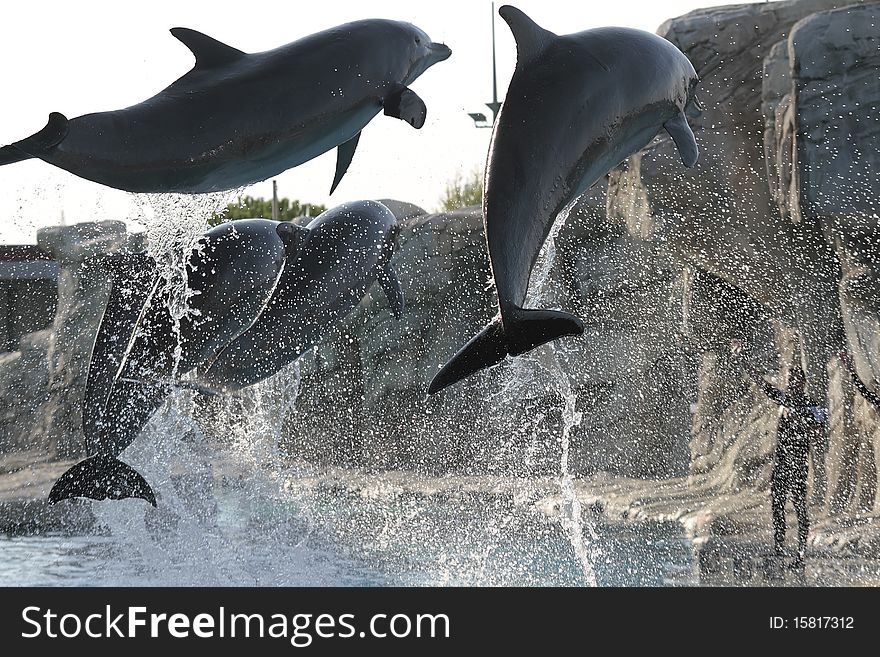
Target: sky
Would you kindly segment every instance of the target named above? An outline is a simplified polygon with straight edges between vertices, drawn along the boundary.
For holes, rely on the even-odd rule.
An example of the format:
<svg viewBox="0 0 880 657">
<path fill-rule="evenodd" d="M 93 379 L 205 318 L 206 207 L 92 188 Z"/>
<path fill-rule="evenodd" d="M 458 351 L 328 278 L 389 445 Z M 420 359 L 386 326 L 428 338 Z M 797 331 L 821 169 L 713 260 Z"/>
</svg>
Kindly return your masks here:
<svg viewBox="0 0 880 657">
<path fill-rule="evenodd" d="M 332 197 L 328 195 L 336 160 L 336 149 L 276 177 L 279 196 L 330 206 L 357 199 L 397 198 L 436 211 L 447 183 L 458 174 L 466 176 L 484 166 L 491 130 L 476 128 L 468 112 L 490 113 L 484 104 L 492 99 L 492 8 L 489 0 L 343 0 L 301 1 L 155 0 L 137 3 L 80 0 L 76 2 L 9 2 L 3 9 L 4 35 L 0 45 L 0 145 L 15 142 L 42 129 L 50 112 L 59 111 L 69 118 L 92 112 L 119 109 L 148 99 L 192 68 L 192 53 L 168 32 L 175 25 L 193 28 L 248 53 L 269 50 L 338 24 L 365 18 L 387 18 L 411 22 L 452 49 L 452 57 L 430 68 L 410 86 L 427 104 L 428 118 L 421 131 L 381 113 L 364 130 L 351 166 Z M 142 214 L 143 201 L 132 194 L 89 182 L 36 159 L 0 167 L 0 243 L 34 243 L 38 227 L 110 219 L 133 221 Z M 611 24 L 655 31 L 663 21 L 700 7 L 729 3 L 695 0 L 585 2 L 554 0 L 520 0 L 514 4 L 542 26 L 557 33 L 569 33 Z M 506 24 L 496 14 L 495 19 L 498 92 L 502 100 L 515 65 L 515 45 Z M 248 188 L 242 193 L 271 198 L 271 179 Z"/>
</svg>

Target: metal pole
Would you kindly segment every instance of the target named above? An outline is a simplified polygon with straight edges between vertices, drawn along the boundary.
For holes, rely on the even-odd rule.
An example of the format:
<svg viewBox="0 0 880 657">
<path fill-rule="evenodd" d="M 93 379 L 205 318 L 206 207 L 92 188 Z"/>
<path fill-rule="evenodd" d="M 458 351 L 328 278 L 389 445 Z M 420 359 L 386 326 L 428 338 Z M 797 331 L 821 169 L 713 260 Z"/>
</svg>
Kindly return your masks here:
<svg viewBox="0 0 880 657">
<path fill-rule="evenodd" d="M 497 77 L 496 58 L 495 35 L 495 19 L 494 2 L 491 2 L 491 9 L 492 45 L 493 56 L 492 60 L 493 66 L 493 105 L 497 105 Z M 493 109 L 493 113 L 498 111 Z"/>
<path fill-rule="evenodd" d="M 492 48 L 492 66 L 493 88 L 493 98 L 492 103 L 487 103 L 487 105 L 493 113 L 493 119 L 492 123 L 494 123 L 500 108 L 500 103 L 498 102 L 497 85 L 496 47 L 495 46 L 495 18 L 494 1 L 491 4 L 491 20 Z"/>
<path fill-rule="evenodd" d="M 272 211 L 272 218 L 275 222 L 279 220 L 279 212 L 277 190 L 277 181 L 273 180 L 272 183 L 273 188 Z"/>
</svg>

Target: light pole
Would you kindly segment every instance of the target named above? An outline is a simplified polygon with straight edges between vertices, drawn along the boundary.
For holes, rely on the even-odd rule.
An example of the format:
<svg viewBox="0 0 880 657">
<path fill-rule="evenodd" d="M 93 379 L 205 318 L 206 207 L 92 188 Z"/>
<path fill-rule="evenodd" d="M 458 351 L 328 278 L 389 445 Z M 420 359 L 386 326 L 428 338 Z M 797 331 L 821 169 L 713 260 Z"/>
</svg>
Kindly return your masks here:
<svg viewBox="0 0 880 657">
<path fill-rule="evenodd" d="M 501 104 L 498 100 L 497 87 L 497 72 L 496 59 L 495 36 L 495 20 L 494 1 L 491 5 L 492 72 L 493 94 L 493 100 L 485 105 L 492 111 L 492 119 L 491 124 L 484 113 L 469 113 L 469 115 L 474 121 L 476 128 L 491 128 L 496 120 Z"/>
</svg>

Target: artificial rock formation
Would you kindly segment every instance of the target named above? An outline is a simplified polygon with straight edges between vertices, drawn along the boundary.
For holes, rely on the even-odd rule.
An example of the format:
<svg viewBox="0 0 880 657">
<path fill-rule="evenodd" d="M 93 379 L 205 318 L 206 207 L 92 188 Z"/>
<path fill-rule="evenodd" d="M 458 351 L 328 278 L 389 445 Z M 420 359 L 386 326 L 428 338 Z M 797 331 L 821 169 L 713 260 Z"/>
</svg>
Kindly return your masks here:
<svg viewBox="0 0 880 657">
<path fill-rule="evenodd" d="M 719 490 L 765 489 L 775 426 L 774 409 L 749 386 L 733 386 L 739 378 L 726 352 L 730 337 L 746 338 L 751 360 L 782 388 L 790 366 L 805 365 L 813 398 L 829 408 L 831 444 L 827 459 L 828 486 L 822 479 L 821 458 L 813 488 L 832 514 L 844 508 L 867 510 L 875 507 L 876 471 L 873 458 L 880 430 L 873 412 L 856 398 L 834 355 L 843 348 L 855 354 L 860 375 L 869 386 L 876 384 L 878 306 L 877 211 L 880 189 L 869 173 L 876 170 L 880 127 L 875 107 L 879 66 L 876 33 L 880 4 L 872 3 L 836 8 L 838 3 L 804 0 L 704 9 L 668 22 L 659 30 L 690 57 L 701 76 L 699 94 L 706 109 L 695 126 L 702 161 L 692 173 L 676 170 L 670 142 L 661 140 L 623 164 L 611 176 L 608 215 L 626 221 L 632 232 L 666 244 L 677 259 L 698 271 L 692 292 L 713 310 L 687 323 L 701 331 L 689 341 L 699 346 L 702 362 L 692 442 L 692 473 L 710 476 Z M 733 304 L 710 299 L 720 294 L 737 300 Z"/>
</svg>

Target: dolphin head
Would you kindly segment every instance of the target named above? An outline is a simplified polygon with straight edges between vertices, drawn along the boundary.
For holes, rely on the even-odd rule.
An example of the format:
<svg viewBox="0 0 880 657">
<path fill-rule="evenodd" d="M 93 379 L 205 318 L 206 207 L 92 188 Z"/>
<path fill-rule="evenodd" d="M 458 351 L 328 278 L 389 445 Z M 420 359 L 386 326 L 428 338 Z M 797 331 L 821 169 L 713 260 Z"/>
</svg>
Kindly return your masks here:
<svg viewBox="0 0 880 657">
<path fill-rule="evenodd" d="M 433 42 L 426 33 L 414 25 L 407 23 L 397 23 L 394 38 L 403 52 L 407 54 L 406 58 L 410 65 L 403 84 L 409 84 L 417 78 L 431 66 L 450 57 L 452 49 L 441 43 Z"/>
<path fill-rule="evenodd" d="M 312 268 L 322 276 L 327 276 L 328 272 L 343 273 L 353 282 L 365 280 L 377 266 L 389 260 L 396 244 L 397 224 L 393 214 L 381 203 L 374 201 L 355 201 L 342 204 L 325 212 L 310 224 L 309 252 L 315 255 L 316 263 Z"/>
<path fill-rule="evenodd" d="M 293 274 L 290 288 L 319 325 L 346 314 L 360 302 L 374 283 L 379 282 L 386 294 L 396 315 L 402 311 L 404 303 L 398 280 L 389 264 L 395 247 L 399 230 L 393 213 L 384 205 L 375 201 L 365 200 L 345 203 L 322 214 L 310 225 L 308 241 L 290 270 Z"/>
</svg>

